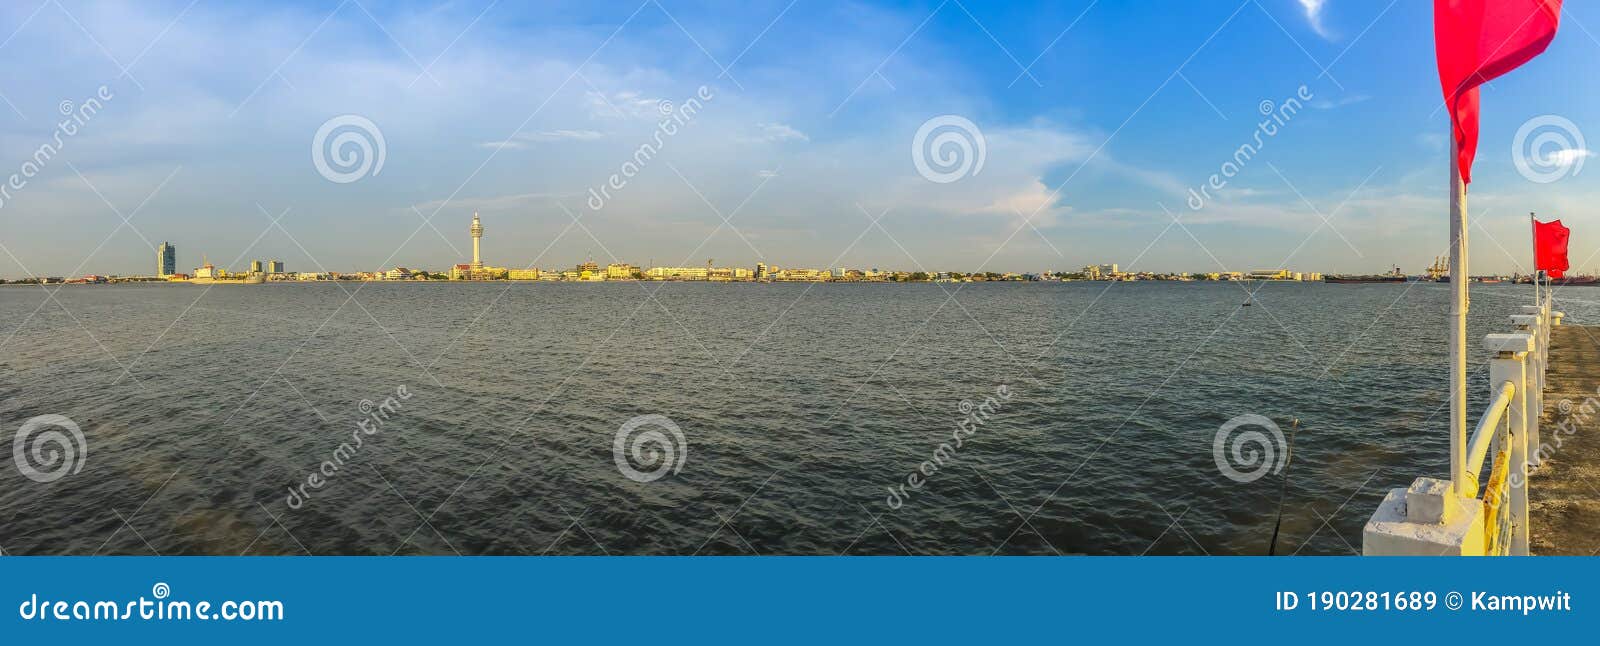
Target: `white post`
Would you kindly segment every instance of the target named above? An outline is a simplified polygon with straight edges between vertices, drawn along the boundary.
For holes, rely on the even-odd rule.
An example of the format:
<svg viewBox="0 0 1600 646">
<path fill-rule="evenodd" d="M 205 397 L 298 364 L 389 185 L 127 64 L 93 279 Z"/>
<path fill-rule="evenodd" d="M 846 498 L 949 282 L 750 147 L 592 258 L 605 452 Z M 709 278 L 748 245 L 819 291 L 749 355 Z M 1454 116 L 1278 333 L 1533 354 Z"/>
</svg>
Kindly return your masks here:
<svg viewBox="0 0 1600 646">
<path fill-rule="evenodd" d="M 1452 296 L 1449 340 L 1450 378 L 1450 472 L 1452 493 L 1458 492 L 1464 480 L 1467 422 L 1466 395 L 1466 355 L 1465 348 L 1468 307 L 1467 206 L 1467 191 L 1459 170 L 1452 129 L 1450 164 L 1450 266 Z"/>
<path fill-rule="evenodd" d="M 1548 349 L 1550 336 L 1548 318 L 1541 307 L 1525 307 L 1523 311 L 1531 311 L 1536 313 L 1511 316 L 1512 322 L 1533 336 L 1534 342 L 1534 349 L 1529 359 L 1529 397 L 1527 405 L 1528 423 L 1527 440 L 1532 450 L 1528 457 L 1529 466 L 1537 467 L 1541 463 L 1538 448 L 1541 442 L 1540 425 L 1543 407 L 1543 396 L 1548 360 Z"/>
<path fill-rule="evenodd" d="M 1510 446 L 1510 471 L 1505 491 L 1486 491 L 1487 496 L 1501 496 L 1501 504 L 1510 505 L 1511 541 L 1509 551 L 1510 555 L 1526 555 L 1528 551 L 1528 498 L 1526 486 L 1526 461 L 1529 415 L 1535 394 L 1530 391 L 1536 381 L 1531 367 L 1537 336 L 1525 334 L 1491 334 L 1486 338 L 1485 347 L 1497 352 L 1489 367 L 1489 378 L 1491 385 L 1509 381 L 1516 386 L 1507 414 Z M 1492 467 L 1481 472 L 1485 480 Z"/>
</svg>

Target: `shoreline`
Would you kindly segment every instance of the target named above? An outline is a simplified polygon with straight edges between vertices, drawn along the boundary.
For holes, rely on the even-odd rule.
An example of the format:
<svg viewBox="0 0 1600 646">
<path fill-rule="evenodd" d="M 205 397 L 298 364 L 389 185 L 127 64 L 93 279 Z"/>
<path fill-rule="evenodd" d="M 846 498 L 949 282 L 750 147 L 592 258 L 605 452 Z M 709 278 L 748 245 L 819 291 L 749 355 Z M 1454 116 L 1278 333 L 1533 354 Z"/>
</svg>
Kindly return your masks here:
<svg viewBox="0 0 1600 646">
<path fill-rule="evenodd" d="M 1342 282 L 1320 280 L 1310 281 L 1280 280 L 1185 280 L 1163 279 L 1113 280 L 941 280 L 906 281 L 790 280 L 782 281 L 724 280 L 654 280 L 620 279 L 594 281 L 574 280 L 532 280 L 510 279 L 488 280 L 373 280 L 341 279 L 337 280 L 289 280 L 257 282 L 227 280 L 207 281 L 151 281 L 137 280 L 94 282 L 0 282 L 0 287 L 173 285 L 200 286 L 251 286 L 274 285 L 363 284 L 589 284 L 620 283 L 624 284 L 653 283 L 772 285 L 791 284 L 804 285 L 827 284 L 852 285 L 935 285 L 958 284 L 1085 284 L 1140 283 L 1211 285 L 1265 283 L 1299 285 L 1413 285 L 1419 283 L 1431 283 L 1445 285 L 1450 283 L 1428 280 L 1400 281 L 1364 281 Z M 1524 286 L 1530 284 L 1510 281 L 1474 281 L 1469 283 L 1478 286 Z M 1600 282 L 1557 285 L 1563 287 L 1600 286 Z"/>
</svg>

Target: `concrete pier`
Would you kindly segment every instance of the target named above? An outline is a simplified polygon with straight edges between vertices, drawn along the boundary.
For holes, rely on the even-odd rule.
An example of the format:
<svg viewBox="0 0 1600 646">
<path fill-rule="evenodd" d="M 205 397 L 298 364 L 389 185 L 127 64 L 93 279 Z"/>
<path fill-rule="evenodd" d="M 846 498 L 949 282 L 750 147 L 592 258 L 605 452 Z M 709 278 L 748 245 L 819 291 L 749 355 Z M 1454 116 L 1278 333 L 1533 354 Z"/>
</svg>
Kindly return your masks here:
<svg viewBox="0 0 1600 646">
<path fill-rule="evenodd" d="M 1536 555 L 1600 555 L 1600 327 L 1559 325 L 1552 327 L 1540 428 L 1539 465 L 1529 478 L 1530 552 Z"/>
</svg>

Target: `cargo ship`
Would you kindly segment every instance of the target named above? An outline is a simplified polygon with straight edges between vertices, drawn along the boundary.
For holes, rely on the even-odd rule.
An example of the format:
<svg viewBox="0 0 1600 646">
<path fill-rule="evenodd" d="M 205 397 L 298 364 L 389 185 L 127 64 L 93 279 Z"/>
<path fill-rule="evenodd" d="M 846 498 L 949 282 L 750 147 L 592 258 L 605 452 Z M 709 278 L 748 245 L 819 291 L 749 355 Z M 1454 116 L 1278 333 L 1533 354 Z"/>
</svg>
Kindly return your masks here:
<svg viewBox="0 0 1600 646">
<path fill-rule="evenodd" d="M 1358 283 L 1402 283 L 1407 282 L 1407 276 L 1401 272 L 1400 267 L 1395 267 L 1390 273 L 1378 275 L 1328 275 L 1323 278 L 1325 283 L 1345 284 Z"/>
</svg>

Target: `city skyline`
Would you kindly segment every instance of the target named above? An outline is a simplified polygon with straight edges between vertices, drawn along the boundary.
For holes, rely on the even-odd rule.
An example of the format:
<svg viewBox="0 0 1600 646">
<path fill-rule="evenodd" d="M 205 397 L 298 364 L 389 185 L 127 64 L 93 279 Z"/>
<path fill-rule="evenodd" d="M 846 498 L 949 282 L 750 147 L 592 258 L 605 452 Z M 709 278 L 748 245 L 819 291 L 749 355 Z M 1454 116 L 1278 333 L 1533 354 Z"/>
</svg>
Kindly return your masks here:
<svg viewBox="0 0 1600 646">
<path fill-rule="evenodd" d="M 809 277 L 832 271 L 831 278 L 842 278 L 849 272 L 861 272 L 868 278 L 885 276 L 921 274 L 937 277 L 979 275 L 1020 277 L 1082 275 L 1095 279 L 1124 276 L 1205 277 L 1233 279 L 1270 274 L 1296 280 L 1303 274 L 1319 278 L 1324 272 L 1299 272 L 1286 267 L 1189 271 L 1122 270 L 1118 263 L 1090 263 L 1078 269 L 1058 268 L 1022 272 L 964 271 L 958 268 L 886 268 L 876 264 L 861 266 L 838 265 L 823 267 L 789 266 L 759 261 L 750 266 L 726 263 L 714 268 L 714 259 L 708 258 L 703 268 L 685 263 L 677 266 L 649 263 L 638 265 L 614 258 L 605 264 L 596 263 L 591 256 L 587 261 L 566 266 L 581 272 L 595 272 L 600 278 L 693 279 L 684 277 L 703 269 L 707 280 L 713 271 L 733 271 L 726 277 L 738 280 L 760 280 L 782 270 L 805 272 Z M 249 266 L 246 272 L 233 271 L 231 267 L 214 265 L 203 253 L 199 264 L 189 271 L 179 271 L 178 246 L 164 240 L 157 247 L 156 268 L 154 274 L 97 272 L 91 271 L 69 276 L 30 275 L 26 279 L 135 278 L 150 276 L 161 278 L 215 278 L 221 275 L 241 276 L 295 274 L 393 276 L 400 273 L 430 275 L 445 274 L 452 280 L 486 280 L 488 275 L 523 272 L 521 279 L 536 279 L 539 273 L 572 274 L 561 265 L 542 267 L 511 264 L 506 267 L 489 266 L 482 260 L 481 245 L 485 232 L 479 213 L 474 212 L 467 232 L 472 244 L 471 262 L 452 263 L 449 272 L 430 271 L 427 267 L 400 263 L 390 268 L 288 272 L 280 259 L 239 258 Z"/>
<path fill-rule="evenodd" d="M 1076 270 L 1062 267 L 1027 271 L 971 271 L 958 268 L 919 267 L 912 269 L 877 265 L 809 267 L 759 261 L 750 266 L 724 262 L 721 267 L 713 267 L 715 259 L 707 258 L 704 267 L 685 263 L 676 266 L 647 263 L 641 266 L 615 258 L 601 265 L 591 257 L 581 263 L 545 266 L 508 264 L 504 267 L 489 265 L 482 261 L 481 244 L 485 231 L 479 213 L 474 211 L 467 232 L 472 244 L 471 262 L 451 264 L 447 271 L 437 271 L 421 265 L 399 263 L 387 268 L 331 270 L 318 264 L 318 271 L 287 271 L 281 259 L 239 258 L 248 264 L 248 270 L 240 273 L 227 266 L 217 266 L 202 255 L 201 263 L 188 272 L 178 270 L 177 246 L 165 240 L 157 246 L 156 270 L 154 274 L 86 272 L 69 276 L 30 275 L 20 279 L 80 280 L 86 278 L 140 278 L 149 276 L 174 279 L 289 275 L 375 279 L 405 279 L 415 276 L 445 276 L 450 280 L 526 280 L 549 279 L 552 274 L 563 280 L 590 280 L 588 273 L 595 273 L 595 280 L 612 279 L 679 280 L 762 280 L 778 276 L 778 280 L 790 280 L 779 271 L 799 272 L 800 280 L 840 279 L 892 280 L 912 275 L 959 279 L 969 276 L 1052 278 L 1068 276 L 1091 280 L 1127 277 L 1191 278 L 1206 280 L 1266 279 L 1319 281 L 1323 275 L 1363 275 L 1339 272 L 1299 271 L 1289 267 L 1222 268 L 1194 271 L 1123 268 L 1117 263 L 1090 263 Z M 1407 272 L 1397 264 L 1382 272 L 1370 272 L 1364 275 L 1399 273 L 1432 279 L 1449 274 L 1442 257 L 1436 257 L 1431 265 L 1418 272 Z M 1508 277 L 1521 275 L 1478 271 L 1474 276 Z M 1594 275 L 1575 268 L 1573 275 Z"/>
<path fill-rule="evenodd" d="M 1314 16 L 1297 0 L 1124 8 L 1086 0 L 1058 5 L 971 6 L 929 2 L 893 8 L 756 3 L 738 12 L 690 4 L 559 5 L 543 14 L 487 2 L 435 8 L 402 1 L 361 10 L 290 4 L 275 12 L 174 2 L 131 7 L 71 3 L 30 14 L 27 6 L 0 9 L 6 48 L 55 52 L 37 63 L 0 70 L 8 105 L 0 115 L 11 171 L 26 174 L 0 201 L 0 276 L 145 273 L 161 239 L 207 253 L 213 262 L 271 257 L 301 268 L 447 267 L 470 257 L 453 224 L 474 211 L 495 225 L 499 263 L 563 266 L 612 257 L 687 266 L 711 256 L 735 265 L 886 266 L 1018 272 L 1110 262 L 1153 272 L 1296 267 L 1331 273 L 1419 271 L 1446 249 L 1437 179 L 1445 173 L 1447 126 L 1436 87 L 1407 80 L 1433 77 L 1427 44 L 1410 36 L 1430 19 L 1425 5 L 1322 2 Z M 1591 38 L 1560 39 L 1527 73 L 1496 82 L 1474 186 L 1474 273 L 1510 274 L 1527 265 L 1526 212 L 1572 225 L 1575 266 L 1593 267 L 1600 216 L 1583 211 L 1598 193 L 1582 171 L 1585 127 L 1600 116 L 1587 85 L 1554 81 L 1556 72 L 1581 74 L 1597 65 Z M 911 149 L 923 127 L 952 114 L 973 127 L 978 156 L 962 176 L 930 178 Z M 1538 152 L 1567 162 L 1559 184 L 1531 182 L 1510 151 L 1522 125 L 1546 114 L 1574 124 L 1565 148 Z M 320 164 L 311 144 L 340 145 L 352 127 L 377 149 L 357 174 Z M 1573 5 L 1565 12 L 1573 26 L 1600 25 L 1600 8 Z M 54 130 L 68 106 L 78 123 L 67 137 Z M 211 60 L 184 56 L 195 47 L 229 53 Z"/>
</svg>

